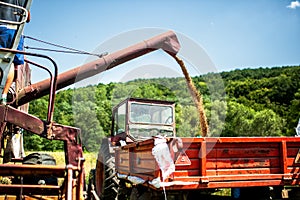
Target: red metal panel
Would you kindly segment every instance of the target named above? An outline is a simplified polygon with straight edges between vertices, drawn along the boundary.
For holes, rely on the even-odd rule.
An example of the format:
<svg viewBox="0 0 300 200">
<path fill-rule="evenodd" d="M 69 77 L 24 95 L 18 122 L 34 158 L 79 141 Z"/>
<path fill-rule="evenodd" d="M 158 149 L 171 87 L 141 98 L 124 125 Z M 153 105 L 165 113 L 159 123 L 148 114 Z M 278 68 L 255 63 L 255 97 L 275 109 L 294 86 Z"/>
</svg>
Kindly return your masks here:
<svg viewBox="0 0 300 200">
<path fill-rule="evenodd" d="M 154 176 L 154 172 L 157 170 L 156 167 L 156 163 L 155 159 L 152 154 L 151 149 L 148 149 L 148 152 L 147 150 L 139 151 L 133 151 L 133 160 L 131 160 L 131 162 L 133 166 L 131 173 L 138 174 L 147 174 L 153 176 Z"/>
<path fill-rule="evenodd" d="M 174 173 L 174 177 L 199 177 L 199 169 L 191 169 L 179 170 L 175 169 L 177 170 Z"/>
<path fill-rule="evenodd" d="M 149 141 L 142 142 L 137 145 L 133 143 L 129 145 L 128 144 L 125 148 L 121 147 L 119 148 L 121 149 L 116 150 L 116 158 L 118 158 L 119 159 L 117 163 L 117 170 L 119 173 L 128 175 L 132 176 L 136 176 L 144 179 L 145 180 L 151 180 L 159 176 L 159 169 L 156 163 L 155 159 L 152 154 L 153 142 L 153 140 Z"/>
<path fill-rule="evenodd" d="M 130 173 L 130 169 L 129 165 L 130 167 L 129 155 L 129 151 L 128 149 L 124 150 L 119 150 L 121 149 L 117 150 L 116 151 L 116 168 L 119 173 L 123 173 L 127 174 Z"/>
<path fill-rule="evenodd" d="M 268 167 L 279 167 L 280 165 L 279 159 L 270 157 L 271 158 L 237 158 L 223 159 L 225 158 L 217 159 L 207 159 L 206 165 L 207 169 L 228 169 L 232 168 L 236 169 L 241 168 L 239 169 L 248 168 Z"/>
<path fill-rule="evenodd" d="M 198 158 L 197 160 L 196 158 L 192 159 L 189 157 L 190 161 L 191 161 L 191 165 L 185 165 L 181 166 L 175 165 L 177 171 L 178 170 L 184 170 L 188 168 L 189 170 L 196 169 L 194 170 L 199 170 L 200 163 L 200 159 Z M 200 175 L 200 173 L 197 174 Z"/>
<path fill-rule="evenodd" d="M 206 143 L 207 142 L 214 143 L 228 143 L 226 144 L 235 143 L 239 144 L 248 143 L 255 143 L 258 145 L 261 143 L 268 143 L 270 144 L 275 143 L 279 143 L 283 141 L 290 142 L 295 142 L 299 143 L 300 142 L 300 138 L 298 137 L 224 137 L 216 138 L 209 137 L 205 138 Z"/>
<path fill-rule="evenodd" d="M 284 174 L 288 173 L 287 172 L 287 148 L 286 141 L 282 141 L 280 147 L 281 155 L 280 153 L 281 163 L 281 172 Z"/>
<path fill-rule="evenodd" d="M 275 148 L 269 147 L 267 146 L 271 144 L 266 144 L 266 142 L 264 146 L 254 145 L 256 144 L 249 144 L 246 143 L 242 144 L 232 144 L 231 147 L 224 147 L 223 144 L 216 144 L 215 149 L 215 150 L 217 154 L 216 158 L 245 158 L 270 157 L 274 157 L 279 156 L 279 147 Z"/>
<path fill-rule="evenodd" d="M 273 174 L 280 173 L 280 168 L 249 168 L 247 169 L 223 169 L 211 170 L 207 170 L 207 174 L 224 175 L 235 175 L 248 174 L 250 177 L 253 174 Z"/>
<path fill-rule="evenodd" d="M 283 180 L 258 180 L 256 181 L 238 181 L 226 182 L 222 181 L 218 182 L 212 182 L 207 185 L 208 188 L 224 188 L 241 187 L 250 187 L 267 186 L 273 186 L 282 185 Z"/>
<path fill-rule="evenodd" d="M 191 165 L 187 166 L 176 166 L 176 170 L 174 174 L 174 181 L 179 181 L 176 186 L 169 186 L 165 189 L 187 189 L 237 187 L 260 186 L 266 186 L 291 185 L 300 183 L 300 164 L 294 163 L 300 144 L 300 138 L 287 137 L 265 138 L 182 138 L 183 145 L 183 149 L 191 161 Z M 140 157 L 144 159 L 150 159 L 150 154 L 144 151 L 151 151 L 153 142 L 145 142 L 132 145 L 131 146 L 136 152 L 140 152 Z M 140 166 L 144 169 L 147 168 L 145 163 L 136 166 Z M 182 181 L 189 184 L 179 184 Z M 137 147 L 142 150 L 137 151 Z"/>
<path fill-rule="evenodd" d="M 245 174 L 248 180 L 252 180 L 252 178 L 260 174 L 265 177 L 277 173 L 280 180 L 283 178 L 283 174 L 281 174 L 282 158 L 289 154 L 290 157 L 285 159 L 285 166 L 294 166 L 286 169 L 285 173 L 293 173 L 294 179 L 299 178 L 298 173 L 300 164 L 299 165 L 294 163 L 295 156 L 297 155 L 300 142 L 300 139 L 290 138 L 220 138 L 219 140 L 207 138 L 206 141 L 217 141 L 217 143 L 208 143 L 211 149 L 206 158 L 207 177 L 216 176 L 221 179 L 225 177 L 234 181 L 239 181 L 241 177 L 235 175 Z M 285 151 L 282 151 L 287 148 L 283 146 L 287 140 L 289 148 Z M 185 175 L 189 175 L 193 173 L 186 172 Z"/>
<path fill-rule="evenodd" d="M 289 173 L 294 177 L 298 176 L 300 172 L 300 167 L 288 167 L 286 171 L 286 173 Z"/>
<path fill-rule="evenodd" d="M 207 174 L 206 175 L 207 167 L 207 158 L 206 156 L 207 152 L 207 148 L 205 140 L 204 142 L 203 140 L 200 151 L 201 152 L 199 156 L 200 162 L 200 175 L 202 176 L 206 176 Z"/>
<path fill-rule="evenodd" d="M 242 175 L 223 176 L 211 176 L 207 177 L 210 183 L 211 182 L 216 182 L 225 181 L 223 182 L 232 181 L 246 181 L 265 180 L 282 180 L 283 178 L 284 177 L 280 174 L 271 174 L 267 175 L 263 174 L 254 174 L 250 176 L 246 174 L 240 174 Z M 193 182 L 201 182 L 201 181 L 204 177 L 197 176 L 189 177 L 181 177 L 177 176 L 179 177 L 174 177 L 174 181 Z"/>
</svg>

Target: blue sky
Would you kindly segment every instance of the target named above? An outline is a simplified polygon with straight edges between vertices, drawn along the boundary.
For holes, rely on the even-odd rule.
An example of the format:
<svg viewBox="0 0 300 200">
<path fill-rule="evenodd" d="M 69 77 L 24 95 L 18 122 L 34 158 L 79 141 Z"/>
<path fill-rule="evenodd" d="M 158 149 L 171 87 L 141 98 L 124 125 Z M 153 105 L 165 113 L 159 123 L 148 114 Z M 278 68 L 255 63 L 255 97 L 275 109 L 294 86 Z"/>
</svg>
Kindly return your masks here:
<svg viewBox="0 0 300 200">
<path fill-rule="evenodd" d="M 31 11 L 32 18 L 30 23 L 26 24 L 24 34 L 43 40 L 78 49 L 92 52 L 100 45 L 108 41 L 112 38 L 122 33 L 138 29 L 149 28 L 156 28 L 175 31 L 186 36 L 202 47 L 215 65 L 218 71 L 227 71 L 235 69 L 295 65 L 300 65 L 300 5 L 299 1 L 283 0 L 255 0 L 251 1 L 227 0 L 214 0 L 210 1 L 192 0 L 154 0 L 150 1 L 136 0 L 112 0 L 108 1 L 96 0 L 33 0 Z M 59 72 L 65 71 L 86 62 L 87 56 L 62 54 L 47 52 L 40 52 L 50 56 L 56 61 L 59 67 Z M 33 74 L 33 82 L 47 77 L 44 73 Z M 25 46 L 39 47 L 38 43 L 25 40 Z"/>
</svg>

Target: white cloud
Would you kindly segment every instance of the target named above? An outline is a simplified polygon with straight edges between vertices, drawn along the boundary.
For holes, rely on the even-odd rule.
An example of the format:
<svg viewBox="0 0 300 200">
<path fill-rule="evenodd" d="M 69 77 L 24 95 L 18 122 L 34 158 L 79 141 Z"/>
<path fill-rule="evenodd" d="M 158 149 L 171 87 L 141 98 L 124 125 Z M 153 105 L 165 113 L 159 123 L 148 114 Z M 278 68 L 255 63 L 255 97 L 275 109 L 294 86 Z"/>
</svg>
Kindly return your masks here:
<svg viewBox="0 0 300 200">
<path fill-rule="evenodd" d="M 286 7 L 292 9 L 297 9 L 295 8 L 300 7 L 300 2 L 297 0 L 298 1 L 293 1 L 290 3 L 291 4 Z"/>
</svg>

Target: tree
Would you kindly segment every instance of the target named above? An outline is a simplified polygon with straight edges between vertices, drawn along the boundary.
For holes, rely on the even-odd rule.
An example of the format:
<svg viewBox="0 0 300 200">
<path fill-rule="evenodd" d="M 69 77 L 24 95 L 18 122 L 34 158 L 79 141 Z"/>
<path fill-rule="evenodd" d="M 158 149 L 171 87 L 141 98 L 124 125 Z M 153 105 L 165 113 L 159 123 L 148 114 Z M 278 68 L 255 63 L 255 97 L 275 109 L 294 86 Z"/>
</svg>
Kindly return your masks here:
<svg viewBox="0 0 300 200">
<path fill-rule="evenodd" d="M 177 131 L 177 136 L 182 137 L 191 137 L 200 136 L 199 134 L 200 132 L 199 119 L 196 107 L 191 105 L 189 106 L 183 106 L 181 109 L 181 113 L 179 122 L 179 125 Z"/>
<path fill-rule="evenodd" d="M 228 72 L 214 73 L 193 77 L 196 86 L 203 96 L 204 105 L 210 128 L 210 136 L 229 136 L 260 136 L 295 135 L 295 127 L 299 119 L 300 97 L 300 66 L 288 66 L 284 67 L 263 68 L 236 70 Z M 171 78 L 138 79 L 124 83 L 117 83 L 101 84 L 73 89 L 63 90 L 57 93 L 53 120 L 58 123 L 78 127 L 82 129 L 83 138 L 89 149 L 94 149 L 101 138 L 109 135 L 111 126 L 111 108 L 127 97 L 135 97 L 176 101 L 176 127 L 178 136 L 198 136 L 199 128 L 197 113 L 183 77 Z M 33 134 L 25 133 L 25 148 L 33 150 L 55 150 L 64 148 L 61 142 L 55 141 L 49 141 Z M 47 115 L 48 95 L 30 103 L 29 113 L 45 120 Z M 225 126 L 223 123 L 225 117 Z"/>
<path fill-rule="evenodd" d="M 205 105 L 206 109 L 207 117 L 209 121 L 209 136 L 212 137 L 217 137 L 221 135 L 223 130 L 225 127 L 225 121 L 227 109 L 227 105 L 226 101 L 216 100 L 211 103 Z"/>
<path fill-rule="evenodd" d="M 234 102 L 229 102 L 228 107 L 226 118 L 226 124 L 225 129 L 222 136 L 277 136 L 282 135 L 282 130 L 286 122 L 278 115 L 274 111 L 267 109 L 260 111 L 255 111 L 255 110 L 238 103 Z"/>
<path fill-rule="evenodd" d="M 257 136 L 282 136 L 282 130 L 285 124 L 285 121 L 278 115 L 273 111 L 269 109 L 266 109 L 255 113 L 254 118 L 251 124 L 252 134 L 252 135 Z"/>
<path fill-rule="evenodd" d="M 85 101 L 83 102 L 74 102 L 73 105 L 74 118 L 75 126 L 81 129 L 81 131 L 82 143 L 87 150 L 92 152 L 100 150 L 99 149 L 99 144 L 101 143 L 101 139 L 106 136 L 97 118 L 96 113 L 96 107 L 97 107 L 95 103 L 90 101 Z"/>
<path fill-rule="evenodd" d="M 289 106 L 288 113 L 286 117 L 289 123 L 288 124 L 288 130 L 287 135 L 294 136 L 296 132 L 295 133 L 295 128 L 297 125 L 300 118 L 300 89 L 298 89 L 298 90 L 295 94 L 295 96 L 293 100 L 291 101 L 291 105 Z"/>
</svg>

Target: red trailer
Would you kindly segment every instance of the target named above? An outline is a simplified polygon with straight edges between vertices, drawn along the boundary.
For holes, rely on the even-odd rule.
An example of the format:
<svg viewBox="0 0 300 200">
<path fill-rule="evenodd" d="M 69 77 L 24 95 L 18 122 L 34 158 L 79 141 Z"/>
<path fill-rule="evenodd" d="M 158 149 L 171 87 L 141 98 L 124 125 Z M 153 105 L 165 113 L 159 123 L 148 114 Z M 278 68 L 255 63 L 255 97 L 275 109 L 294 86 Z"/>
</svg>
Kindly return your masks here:
<svg viewBox="0 0 300 200">
<path fill-rule="evenodd" d="M 198 194 L 202 191 L 212 190 L 220 188 L 239 188 L 245 200 L 246 188 L 256 187 L 253 194 L 246 193 L 250 200 L 271 195 L 262 194 L 259 190 L 272 188 L 281 194 L 283 186 L 298 186 L 300 179 L 300 163 L 299 159 L 300 137 L 199 137 L 179 138 L 175 136 L 174 103 L 162 101 L 128 98 L 113 109 L 113 123 L 112 136 L 110 140 L 103 140 L 99 154 L 94 183 L 98 194 L 105 199 L 112 198 L 114 191 L 127 191 L 131 195 L 130 199 L 146 199 L 161 198 L 162 191 L 166 191 L 167 196 L 177 199 L 191 199 L 193 195 Z M 142 114 L 143 118 L 136 118 L 134 113 L 137 109 Z M 123 195 L 118 192 L 118 196 Z"/>
<path fill-rule="evenodd" d="M 168 138 L 168 148 L 172 149 L 172 141 L 180 139 L 182 141 L 183 147 L 181 151 L 175 153 L 174 160 L 175 166 L 175 170 L 161 185 L 165 185 L 167 190 L 199 189 L 216 188 L 226 188 L 239 187 L 262 186 L 298 185 L 300 180 L 299 172 L 300 168 L 299 157 L 298 153 L 300 144 L 300 138 L 296 137 L 257 137 L 253 138 L 249 137 L 227 138 Z M 116 169 L 118 173 L 128 176 L 136 176 L 148 181 L 143 184 L 149 184 L 154 179 L 162 176 L 161 171 L 152 152 L 155 139 L 132 143 L 128 145 L 116 149 Z"/>
</svg>

